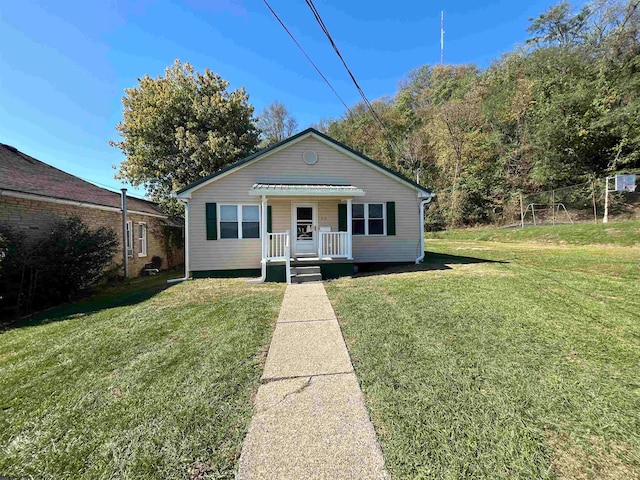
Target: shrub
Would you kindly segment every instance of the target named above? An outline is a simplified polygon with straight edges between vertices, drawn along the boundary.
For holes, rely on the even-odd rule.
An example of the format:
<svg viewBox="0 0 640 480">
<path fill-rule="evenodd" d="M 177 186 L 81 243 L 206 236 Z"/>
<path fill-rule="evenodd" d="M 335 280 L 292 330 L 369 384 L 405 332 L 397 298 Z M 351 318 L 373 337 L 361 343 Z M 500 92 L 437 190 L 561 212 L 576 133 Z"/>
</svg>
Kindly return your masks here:
<svg viewBox="0 0 640 480">
<path fill-rule="evenodd" d="M 29 245 L 24 241 L 24 236 L 15 233 L 9 228 L 2 228 L 2 237 L 6 239 L 7 247 L 0 247 L 5 254 L 0 271 L 0 310 L 21 313 L 66 301 L 94 284 L 103 273 L 106 266 L 110 264 L 117 248 L 117 238 L 114 231 L 103 227 L 93 230 L 89 229 L 78 217 L 58 221 L 49 234 L 37 244 Z"/>
<path fill-rule="evenodd" d="M 39 262 L 38 268 L 50 282 L 43 296 L 51 295 L 54 300 L 67 300 L 74 294 L 91 286 L 102 274 L 105 268 L 112 260 L 117 248 L 117 237 L 113 230 L 103 227 L 91 231 L 77 216 L 57 223 L 50 234 L 37 248 L 36 257 Z"/>
<path fill-rule="evenodd" d="M 0 313 L 4 314 L 13 312 L 19 309 L 21 302 L 26 295 L 21 295 L 21 287 L 24 282 L 25 276 L 29 278 L 27 270 L 27 263 L 29 259 L 31 249 L 22 233 L 17 232 L 7 225 L 0 225 Z"/>
</svg>

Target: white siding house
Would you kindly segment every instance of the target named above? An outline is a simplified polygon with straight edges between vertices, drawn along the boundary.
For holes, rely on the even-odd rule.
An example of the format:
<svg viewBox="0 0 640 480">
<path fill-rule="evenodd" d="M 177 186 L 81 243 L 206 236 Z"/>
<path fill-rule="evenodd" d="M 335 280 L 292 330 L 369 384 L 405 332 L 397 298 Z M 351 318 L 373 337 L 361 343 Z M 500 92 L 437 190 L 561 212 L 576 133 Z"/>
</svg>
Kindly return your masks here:
<svg viewBox="0 0 640 480">
<path fill-rule="evenodd" d="M 323 265 L 323 276 L 352 273 L 354 264 L 373 263 L 409 263 L 420 261 L 423 255 L 423 207 L 433 196 L 430 190 L 407 179 L 313 129 L 308 129 L 272 147 L 263 150 L 192 184 L 177 192 L 177 198 L 186 203 L 187 236 L 187 274 L 195 277 L 210 276 L 239 276 L 266 275 L 270 279 L 285 279 L 291 261 L 305 261 Z"/>
</svg>

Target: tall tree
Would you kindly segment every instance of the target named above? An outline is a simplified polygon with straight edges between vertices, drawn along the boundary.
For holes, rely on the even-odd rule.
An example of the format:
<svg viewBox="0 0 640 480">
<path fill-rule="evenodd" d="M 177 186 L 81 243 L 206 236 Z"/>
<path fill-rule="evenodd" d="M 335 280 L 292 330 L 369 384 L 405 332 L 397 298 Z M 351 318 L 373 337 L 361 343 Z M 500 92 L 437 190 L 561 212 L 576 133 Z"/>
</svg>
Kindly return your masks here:
<svg viewBox="0 0 640 480">
<path fill-rule="evenodd" d="M 152 200 L 159 202 L 167 213 L 174 215 L 181 213 L 181 206 L 169 195 L 174 191 L 233 162 L 250 154 L 257 148 L 258 134 L 253 117 L 254 109 L 248 102 L 248 96 L 243 87 L 228 92 L 229 83 L 208 69 L 201 73 L 196 72 L 190 64 L 177 61 L 166 69 L 164 75 L 152 79 L 148 74 L 138 80 L 138 86 L 126 89 L 122 100 L 124 108 L 123 119 L 116 127 L 123 140 L 109 142 L 121 150 L 127 158 L 119 166 L 116 176 L 135 186 L 143 186 Z"/>
<path fill-rule="evenodd" d="M 586 28 L 591 12 L 591 7 L 587 4 L 577 13 L 572 13 L 570 5 L 568 1 L 562 1 L 534 19 L 530 19 L 531 23 L 527 31 L 535 36 L 528 40 L 527 43 L 566 46 L 585 40 Z"/>
<path fill-rule="evenodd" d="M 258 118 L 258 127 L 261 131 L 261 138 L 260 147 L 267 147 L 279 142 L 289 137 L 294 134 L 298 127 L 296 119 L 290 113 L 284 104 L 276 100 L 262 111 Z"/>
</svg>

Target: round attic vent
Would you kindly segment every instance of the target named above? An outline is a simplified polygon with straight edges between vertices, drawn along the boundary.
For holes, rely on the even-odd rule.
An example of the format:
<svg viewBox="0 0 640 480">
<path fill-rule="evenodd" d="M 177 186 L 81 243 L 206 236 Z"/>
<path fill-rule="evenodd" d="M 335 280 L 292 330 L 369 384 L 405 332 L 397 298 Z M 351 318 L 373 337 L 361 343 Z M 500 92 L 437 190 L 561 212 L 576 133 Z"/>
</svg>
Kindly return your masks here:
<svg viewBox="0 0 640 480">
<path fill-rule="evenodd" d="M 303 159 L 306 164 L 311 165 L 317 163 L 318 159 L 317 153 L 314 151 L 305 151 L 303 154 Z"/>
</svg>

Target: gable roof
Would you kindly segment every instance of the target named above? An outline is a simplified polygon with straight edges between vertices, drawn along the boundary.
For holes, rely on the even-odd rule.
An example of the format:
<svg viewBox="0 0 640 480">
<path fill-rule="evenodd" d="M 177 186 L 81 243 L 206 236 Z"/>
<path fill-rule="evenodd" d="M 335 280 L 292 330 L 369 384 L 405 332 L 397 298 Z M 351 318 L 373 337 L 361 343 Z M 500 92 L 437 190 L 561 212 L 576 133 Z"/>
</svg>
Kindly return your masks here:
<svg viewBox="0 0 640 480">
<path fill-rule="evenodd" d="M 43 197 L 43 199 L 50 198 L 116 208 L 121 209 L 121 194 L 102 188 L 56 168 L 32 157 L 11 146 L 0 143 L 0 190 Z M 157 204 L 149 201 L 127 196 L 128 209 L 157 216 L 164 216 Z"/>
<path fill-rule="evenodd" d="M 411 180 L 397 172 L 338 141 L 319 131 L 313 128 L 308 128 L 286 139 L 225 167 L 215 172 L 196 181 L 177 191 L 175 195 L 180 195 L 198 188 L 220 176 L 260 158 L 274 150 L 279 149 L 291 143 L 308 136 L 315 136 L 337 148 L 344 150 L 374 168 L 380 169 L 385 173 L 394 177 L 398 180 L 429 195 L 433 194 L 431 190 Z"/>
</svg>

